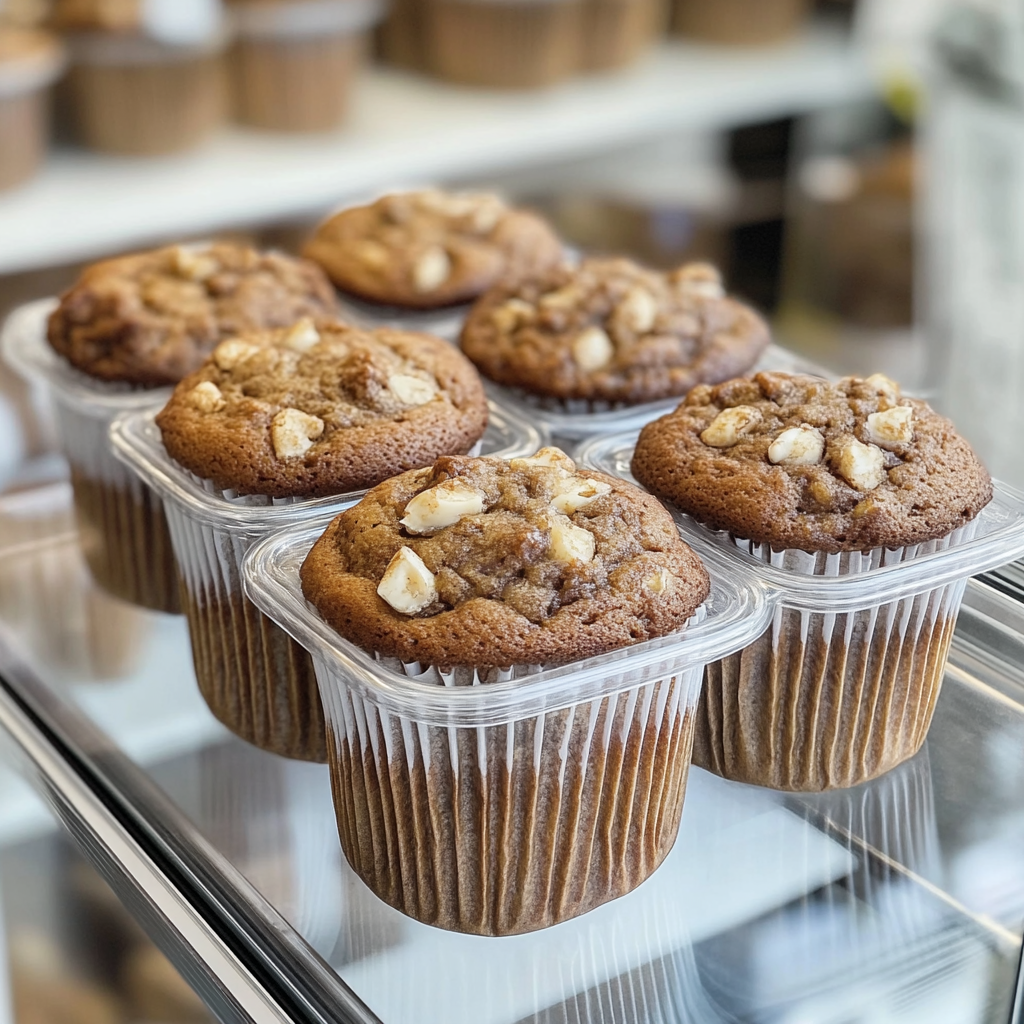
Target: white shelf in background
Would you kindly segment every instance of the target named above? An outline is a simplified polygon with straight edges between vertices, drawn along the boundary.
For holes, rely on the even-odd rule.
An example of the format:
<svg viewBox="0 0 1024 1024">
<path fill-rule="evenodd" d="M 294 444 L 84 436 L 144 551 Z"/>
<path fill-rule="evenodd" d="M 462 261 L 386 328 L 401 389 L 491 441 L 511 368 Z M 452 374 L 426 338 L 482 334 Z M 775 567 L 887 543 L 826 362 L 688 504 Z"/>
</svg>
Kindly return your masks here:
<svg viewBox="0 0 1024 1024">
<path fill-rule="evenodd" d="M 873 88 L 862 56 L 839 35 L 818 28 L 796 42 L 766 50 L 735 50 L 666 42 L 629 71 L 578 79 L 548 91 L 512 94 L 458 88 L 389 70 L 371 69 L 360 83 L 349 125 L 334 135 L 290 137 L 231 128 L 197 151 L 173 157 L 136 159 L 114 158 L 72 150 L 56 152 L 40 177 L 19 190 L 0 196 L 0 273 L 10 273 L 91 258 L 174 236 L 317 213 L 343 201 L 404 183 L 470 178 L 588 155 L 679 130 L 729 127 L 830 106 L 869 95 Z"/>
</svg>

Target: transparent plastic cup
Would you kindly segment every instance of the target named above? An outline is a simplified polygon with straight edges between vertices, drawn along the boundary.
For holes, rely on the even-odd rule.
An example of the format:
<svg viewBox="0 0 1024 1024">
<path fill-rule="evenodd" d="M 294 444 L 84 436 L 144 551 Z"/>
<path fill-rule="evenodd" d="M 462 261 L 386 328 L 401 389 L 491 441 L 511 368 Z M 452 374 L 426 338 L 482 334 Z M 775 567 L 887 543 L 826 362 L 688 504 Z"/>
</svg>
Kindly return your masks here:
<svg viewBox="0 0 1024 1024">
<path fill-rule="evenodd" d="M 997 481 L 993 500 L 972 522 L 938 541 L 902 548 L 815 555 L 793 550 L 777 551 L 704 527 L 678 510 L 674 514 L 683 537 L 702 555 L 712 550 L 726 555 L 734 566 L 765 585 L 778 599 L 772 625 L 743 650 L 708 666 L 694 744 L 694 763 L 730 779 L 791 791 L 810 792 L 849 787 L 881 775 L 914 755 L 924 743 L 941 687 L 947 655 L 967 579 L 1024 555 L 1024 494 Z M 595 439 L 576 450 L 579 463 L 634 482 L 629 468 L 637 435 L 631 432 Z"/>
<path fill-rule="evenodd" d="M 46 335 L 48 317 L 58 302 L 46 298 L 15 309 L 5 322 L 0 340 L 4 360 L 20 375 L 43 384 L 53 399 L 61 444 L 70 467 L 76 518 L 84 556 L 97 583 L 112 595 L 149 609 L 176 613 L 180 611 L 177 571 L 161 499 L 113 456 L 108 439 L 109 424 L 120 414 L 137 410 L 158 410 L 167 402 L 171 388 L 146 389 L 97 380 L 75 369 L 49 345 Z"/>
<path fill-rule="evenodd" d="M 339 297 L 342 318 L 356 325 L 366 327 L 388 327 L 403 330 L 430 333 L 457 346 L 464 321 L 473 303 L 468 303 L 431 310 L 413 310 L 391 305 L 373 303 L 342 292 Z"/>
<path fill-rule="evenodd" d="M 188 622 L 199 689 L 214 715 L 240 737 L 265 750 L 303 760 L 324 761 L 327 757 L 322 709 L 309 656 L 244 596 L 241 582 L 241 561 L 250 544 L 287 525 L 302 522 L 329 509 L 336 511 L 356 501 L 365 491 L 318 498 L 273 499 L 257 495 L 242 496 L 220 489 L 188 472 L 166 454 L 153 410 L 122 416 L 110 426 L 110 439 L 117 458 L 164 501 L 175 555 L 181 568 L 184 609 Z M 542 441 L 537 430 L 514 417 L 492 407 L 488 427 L 480 446 L 481 453 L 508 458 L 534 453 Z"/>
<path fill-rule="evenodd" d="M 559 667 L 515 666 L 501 670 L 448 669 L 375 656 L 343 640 L 303 598 L 299 578 L 300 564 L 329 521 L 325 518 L 272 535 L 249 550 L 243 570 L 247 595 L 311 653 L 328 722 L 328 751 L 341 844 L 351 867 L 381 899 L 419 921 L 473 934 L 506 935 L 527 932 L 572 918 L 634 889 L 658 867 L 675 841 L 685 792 L 696 709 L 704 665 L 746 645 L 764 630 L 771 613 L 764 589 L 712 552 L 710 597 L 681 632 Z"/>
</svg>

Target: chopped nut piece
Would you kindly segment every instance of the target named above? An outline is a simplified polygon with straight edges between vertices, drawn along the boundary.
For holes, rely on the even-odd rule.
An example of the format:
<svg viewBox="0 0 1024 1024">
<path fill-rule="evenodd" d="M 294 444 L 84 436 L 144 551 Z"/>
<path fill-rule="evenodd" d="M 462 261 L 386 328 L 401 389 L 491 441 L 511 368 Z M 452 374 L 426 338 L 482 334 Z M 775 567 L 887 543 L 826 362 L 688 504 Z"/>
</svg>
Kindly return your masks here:
<svg viewBox="0 0 1024 1024">
<path fill-rule="evenodd" d="M 543 447 L 534 456 L 511 459 L 510 466 L 514 471 L 535 466 L 557 468 L 569 472 L 574 472 L 576 468 L 575 462 L 560 449 L 556 447 Z"/>
<path fill-rule="evenodd" d="M 217 385 L 209 381 L 204 381 L 194 387 L 189 394 L 190 400 L 194 407 L 203 412 L 210 413 L 220 411 L 225 407 L 226 403 L 220 390 Z"/>
<path fill-rule="evenodd" d="M 720 274 L 714 266 L 706 263 L 690 263 L 679 268 L 672 273 L 671 280 L 680 290 L 697 297 L 709 299 L 723 299 L 725 293 Z"/>
<path fill-rule="evenodd" d="M 173 263 L 175 272 L 179 275 L 193 281 L 200 282 L 205 280 L 217 273 L 220 267 L 216 259 L 205 253 L 186 246 L 176 246 L 173 255 Z"/>
<path fill-rule="evenodd" d="M 506 210 L 504 202 L 496 196 L 484 194 L 475 198 L 476 206 L 470 215 L 470 222 L 474 231 L 481 234 L 489 233 L 496 227 Z"/>
<path fill-rule="evenodd" d="M 408 615 L 416 614 L 431 605 L 437 598 L 435 578 L 419 556 L 410 548 L 402 546 L 389 563 L 377 589 L 377 594 L 397 612 Z"/>
<path fill-rule="evenodd" d="M 226 371 L 231 369 L 259 351 L 259 347 L 237 338 L 222 341 L 213 351 L 213 358 L 216 365 L 222 370 Z"/>
<path fill-rule="evenodd" d="M 302 455 L 312 446 L 312 442 L 323 434 L 324 424 L 321 419 L 293 408 L 286 408 L 276 414 L 271 423 L 271 440 L 276 455 L 280 458 L 296 457 Z"/>
<path fill-rule="evenodd" d="M 900 389 L 898 384 L 886 376 L 880 373 L 875 373 L 865 379 L 865 383 L 874 388 L 885 402 L 887 407 L 895 406 L 898 401 L 900 396 Z"/>
<path fill-rule="evenodd" d="M 592 372 L 605 366 L 611 361 L 615 351 L 613 343 L 606 332 L 598 327 L 589 327 L 580 333 L 573 341 L 571 347 L 573 357 L 578 366 L 585 372 Z"/>
<path fill-rule="evenodd" d="M 566 310 L 571 309 L 582 299 L 582 294 L 579 288 L 571 284 L 545 294 L 539 299 L 539 305 L 545 309 Z"/>
<path fill-rule="evenodd" d="M 388 248 L 381 243 L 371 239 L 364 239 L 354 243 L 353 250 L 358 260 L 371 269 L 382 269 L 387 265 L 390 254 Z"/>
<path fill-rule="evenodd" d="M 388 388 L 402 404 L 417 406 L 423 405 L 431 401 L 438 394 L 438 388 L 433 382 L 414 376 L 403 374 L 395 374 L 388 379 Z"/>
<path fill-rule="evenodd" d="M 417 292 L 428 293 L 438 288 L 450 277 L 452 268 L 450 257 L 442 247 L 434 246 L 424 251 L 415 262 L 413 269 L 413 284 Z"/>
<path fill-rule="evenodd" d="M 773 464 L 796 465 L 815 465 L 822 461 L 825 445 L 824 438 L 820 431 L 807 425 L 786 429 L 773 441 L 768 450 L 768 458 Z"/>
<path fill-rule="evenodd" d="M 482 513 L 485 506 L 485 497 L 482 492 L 456 479 L 422 491 L 406 504 L 405 517 L 400 520 L 401 524 L 412 533 L 423 534 L 454 524 L 465 516 Z"/>
<path fill-rule="evenodd" d="M 883 447 L 891 447 L 911 441 L 913 437 L 913 409 L 908 406 L 894 406 L 886 410 L 871 414 L 867 417 L 866 432 L 869 441 Z"/>
<path fill-rule="evenodd" d="M 491 316 L 492 321 L 499 331 L 503 333 L 510 333 L 517 329 L 521 324 L 532 320 L 535 312 L 534 307 L 529 303 L 519 298 L 512 298 L 493 310 Z"/>
<path fill-rule="evenodd" d="M 672 584 L 673 579 L 672 575 L 663 569 L 659 569 L 657 573 L 647 579 L 646 583 L 649 589 L 656 594 L 661 594 L 668 590 Z"/>
<path fill-rule="evenodd" d="M 615 311 L 615 318 L 630 330 L 638 334 L 644 334 L 650 331 L 654 325 L 658 310 L 657 300 L 646 288 L 635 286 L 629 290 L 622 300 L 617 305 Z"/>
<path fill-rule="evenodd" d="M 592 533 L 581 527 L 575 526 L 566 516 L 556 516 L 550 520 L 550 553 L 555 559 L 565 562 L 579 561 L 589 562 L 593 559 L 596 548 L 596 542 Z"/>
<path fill-rule="evenodd" d="M 304 317 L 293 325 L 285 337 L 284 342 L 285 346 L 299 353 L 306 353 L 320 341 L 320 336 L 311 318 Z"/>
<path fill-rule="evenodd" d="M 591 479 L 575 478 L 569 478 L 562 483 L 551 504 L 558 511 L 568 515 L 589 504 L 601 496 L 611 491 L 611 484 Z"/>
<path fill-rule="evenodd" d="M 852 519 L 858 519 L 870 514 L 875 511 L 880 507 L 878 502 L 873 498 L 869 496 L 860 501 L 854 508 L 851 513 Z"/>
<path fill-rule="evenodd" d="M 702 441 L 710 447 L 723 448 L 732 446 L 762 420 L 761 414 L 756 408 L 740 405 L 722 410 L 700 435 Z"/>
<path fill-rule="evenodd" d="M 842 444 L 837 461 L 837 471 L 856 490 L 866 492 L 873 490 L 879 486 L 886 477 L 884 453 L 877 446 L 864 444 L 850 436 Z"/>
</svg>

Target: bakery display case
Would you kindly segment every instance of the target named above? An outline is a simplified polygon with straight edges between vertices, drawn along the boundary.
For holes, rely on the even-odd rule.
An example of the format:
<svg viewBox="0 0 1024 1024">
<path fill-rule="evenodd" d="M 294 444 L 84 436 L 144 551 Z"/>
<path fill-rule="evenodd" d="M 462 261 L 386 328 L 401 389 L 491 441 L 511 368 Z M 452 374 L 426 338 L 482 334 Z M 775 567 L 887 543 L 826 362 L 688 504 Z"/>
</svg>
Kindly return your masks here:
<svg viewBox="0 0 1024 1024">
<path fill-rule="evenodd" d="M 1023 797 L 1024 763 L 1024 572 L 1014 565 L 968 582 L 933 726 L 923 751 L 898 769 L 859 787 L 804 797 L 733 784 L 692 768 L 678 840 L 662 866 L 634 892 L 576 919 L 526 935 L 479 938 L 419 924 L 376 899 L 347 865 L 340 849 L 326 765 L 285 760 L 236 740 L 209 713 L 196 688 L 184 619 L 119 604 L 97 593 L 79 552 L 66 483 L 0 498 L 0 517 L 13 540 L 0 552 L 0 718 L 3 751 L 219 1021 L 382 1022 L 900 1021 L 1002 1022 L 1018 1011 L 1018 973 L 1024 924 Z M 0 822 L 17 834 L 16 800 L 5 800 Z"/>
</svg>

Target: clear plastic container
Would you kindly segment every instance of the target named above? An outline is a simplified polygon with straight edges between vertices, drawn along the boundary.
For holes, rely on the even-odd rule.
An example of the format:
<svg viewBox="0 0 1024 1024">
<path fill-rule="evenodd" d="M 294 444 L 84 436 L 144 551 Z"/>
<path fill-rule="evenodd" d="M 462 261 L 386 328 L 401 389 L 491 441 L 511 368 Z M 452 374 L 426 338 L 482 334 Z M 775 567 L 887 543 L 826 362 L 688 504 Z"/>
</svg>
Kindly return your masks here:
<svg viewBox="0 0 1024 1024">
<path fill-rule="evenodd" d="M 471 668 L 447 669 L 377 657 L 342 639 L 303 598 L 299 581 L 300 564 L 329 521 L 325 518 L 272 535 L 250 550 L 243 569 L 247 595 L 311 652 L 329 725 L 328 746 L 339 834 L 349 864 L 382 900 L 424 923 L 476 934 L 505 935 L 529 931 L 572 918 L 634 889 L 658 867 L 675 840 L 685 792 L 694 717 L 705 664 L 743 647 L 764 630 L 772 613 L 763 588 L 713 551 L 708 563 L 713 585 L 708 599 L 681 632 L 560 667 L 518 666 L 478 673 Z"/>
<path fill-rule="evenodd" d="M 262 749 L 305 760 L 326 760 L 323 718 L 309 655 L 243 597 L 240 562 L 249 546 L 274 531 L 327 510 L 336 511 L 356 501 L 366 491 L 309 499 L 277 499 L 222 491 L 187 471 L 167 455 L 154 419 L 156 410 L 122 416 L 111 425 L 110 436 L 116 457 L 164 500 L 174 552 L 181 570 L 184 610 L 188 620 L 196 674 L 200 689 L 212 712 L 233 732 Z M 492 407 L 489 424 L 481 444 L 481 453 L 508 458 L 534 453 L 542 442 L 539 433 L 527 423 Z"/>
<path fill-rule="evenodd" d="M 992 502 L 972 522 L 940 540 L 904 548 L 815 555 L 793 550 L 775 551 L 702 526 L 688 516 L 675 512 L 682 535 L 702 555 L 717 551 L 779 597 L 772 626 L 744 650 L 709 666 L 695 734 L 694 762 L 725 777 L 784 790 L 809 792 L 852 786 L 878 776 L 913 756 L 924 742 L 940 690 L 948 650 L 967 579 L 1024 555 L 1024 494 L 997 481 Z M 636 433 L 626 433 L 592 440 L 576 451 L 577 462 L 628 480 Z"/>
<path fill-rule="evenodd" d="M 119 414 L 133 410 L 162 408 L 171 392 L 170 388 L 145 389 L 97 380 L 75 369 L 49 345 L 46 335 L 48 317 L 56 306 L 56 299 L 43 299 L 15 309 L 5 322 L 0 340 L 4 360 L 20 375 L 43 384 L 54 399 L 61 445 L 70 466 L 77 522 L 84 555 L 95 580 L 111 594 L 144 607 L 163 612 L 180 612 L 177 572 L 161 500 L 113 456 L 107 437 L 110 424 Z"/>
<path fill-rule="evenodd" d="M 342 318 L 358 326 L 371 328 L 376 327 L 390 327 L 403 330 L 425 332 L 435 335 L 457 346 L 464 321 L 473 303 L 468 303 L 431 310 L 413 310 L 391 305 L 373 303 L 342 293 L 338 296 Z"/>
<path fill-rule="evenodd" d="M 569 447 L 575 442 L 598 435 L 639 430 L 642 426 L 676 408 L 684 396 L 677 396 L 653 402 L 631 405 L 615 404 L 602 401 L 566 400 L 532 394 L 497 384 L 484 378 L 484 382 L 490 395 L 504 407 L 533 422 L 545 431 L 548 437 Z M 826 372 L 804 359 L 775 345 L 769 345 L 750 373 L 771 370 L 829 376 Z"/>
</svg>

